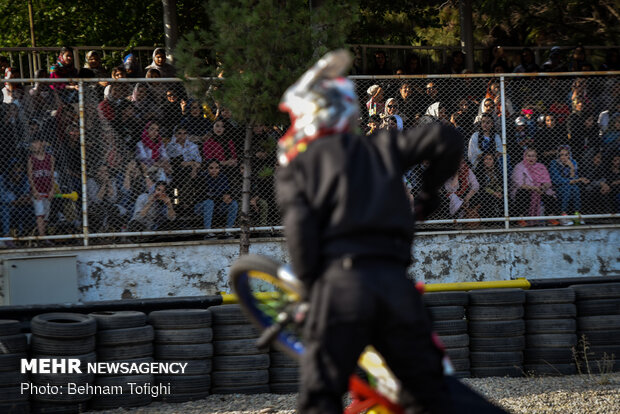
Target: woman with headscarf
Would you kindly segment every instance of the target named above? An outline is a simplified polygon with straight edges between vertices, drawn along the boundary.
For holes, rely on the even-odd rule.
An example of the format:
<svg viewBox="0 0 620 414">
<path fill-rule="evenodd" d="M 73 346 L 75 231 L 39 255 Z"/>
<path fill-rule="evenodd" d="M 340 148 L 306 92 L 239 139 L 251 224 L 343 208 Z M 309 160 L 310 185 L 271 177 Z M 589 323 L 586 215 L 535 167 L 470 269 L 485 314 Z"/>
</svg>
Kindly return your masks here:
<svg viewBox="0 0 620 414">
<path fill-rule="evenodd" d="M 78 71 L 74 65 L 74 58 L 73 49 L 66 46 L 62 48 L 55 64 L 50 67 L 50 79 L 70 78 L 74 78 L 78 76 Z M 73 100 L 77 97 L 76 92 L 78 88 L 78 85 L 74 83 L 55 83 L 50 85 L 51 88 L 60 92 L 61 97 L 65 102 L 69 102 Z"/>
<path fill-rule="evenodd" d="M 390 98 L 386 101 L 384 110 L 380 117 L 383 119 L 382 127 L 384 128 L 389 126 L 390 120 L 394 120 L 399 130 L 403 129 L 404 121 L 402 116 L 400 116 L 398 104 L 395 98 Z"/>
<path fill-rule="evenodd" d="M 237 166 L 237 154 L 234 143 L 232 138 L 227 130 L 227 126 L 223 120 L 217 120 L 213 125 L 213 132 L 205 141 L 203 145 L 203 157 L 205 160 L 214 159 L 219 162 L 227 174 L 235 167 Z"/>
<path fill-rule="evenodd" d="M 435 122 L 442 121 L 448 123 L 449 121 L 448 115 L 444 105 L 440 102 L 435 102 L 428 107 L 424 115 L 421 119 L 426 118 L 430 118 L 426 120 L 427 122 L 431 119 Z"/>
<path fill-rule="evenodd" d="M 176 70 L 173 65 L 166 62 L 166 58 L 167 60 L 165 49 L 160 47 L 155 49 L 152 56 L 153 60 L 152 63 L 145 68 L 145 72 L 151 69 L 157 69 L 163 78 L 176 77 Z"/>
<path fill-rule="evenodd" d="M 493 152 L 498 158 L 502 152 L 502 142 L 500 136 L 495 131 L 492 115 L 484 114 L 481 117 L 478 130 L 473 133 L 469 141 L 467 157 L 473 168 L 476 168 L 480 155 L 484 152 Z"/>
<path fill-rule="evenodd" d="M 449 212 L 451 217 L 458 216 L 459 218 L 466 215 L 471 216 L 476 215 L 479 208 L 479 203 L 472 199 L 479 190 L 479 183 L 476 177 L 468 165 L 467 161 L 463 159 L 456 174 L 452 177 L 444 184 L 444 188 L 447 194 L 449 201 Z"/>
<path fill-rule="evenodd" d="M 520 216 L 541 216 L 543 212 L 542 208 L 543 202 L 545 209 L 544 213 L 547 215 L 556 215 L 558 203 L 555 193 L 552 188 L 552 182 L 548 171 L 544 164 L 537 162 L 537 153 L 535 149 L 528 148 L 524 152 L 522 161 L 515 166 L 512 175 L 512 181 L 511 200 L 513 204 L 510 211 L 515 215 Z M 553 225 L 559 225 L 558 220 L 550 220 L 549 223 Z M 527 226 L 528 222 L 520 221 L 518 225 L 523 226 Z"/>
<path fill-rule="evenodd" d="M 140 64 L 137 58 L 133 53 L 129 53 L 124 57 L 123 61 L 123 65 L 126 71 L 127 78 L 142 78 L 143 74 L 141 69 Z"/>
<path fill-rule="evenodd" d="M 155 181 L 166 180 L 165 175 L 162 177 L 162 172 L 169 176 L 170 172 L 170 165 L 166 147 L 159 133 L 159 127 L 158 123 L 154 121 L 150 121 L 146 125 L 142 133 L 141 138 L 136 147 L 136 158 L 141 164 L 144 171 L 148 171 L 150 166 L 158 170 L 157 172 L 160 176 Z"/>
<path fill-rule="evenodd" d="M 549 170 L 552 181 L 558 191 L 561 205 L 561 214 L 566 216 L 570 206 L 573 208 L 576 214 L 581 210 L 581 193 L 579 184 L 589 184 L 590 180 L 585 177 L 580 177 L 577 163 L 572 157 L 570 147 L 565 145 L 559 147 L 557 159 L 552 160 Z M 562 225 L 573 225 L 571 221 L 564 219 Z"/>
</svg>

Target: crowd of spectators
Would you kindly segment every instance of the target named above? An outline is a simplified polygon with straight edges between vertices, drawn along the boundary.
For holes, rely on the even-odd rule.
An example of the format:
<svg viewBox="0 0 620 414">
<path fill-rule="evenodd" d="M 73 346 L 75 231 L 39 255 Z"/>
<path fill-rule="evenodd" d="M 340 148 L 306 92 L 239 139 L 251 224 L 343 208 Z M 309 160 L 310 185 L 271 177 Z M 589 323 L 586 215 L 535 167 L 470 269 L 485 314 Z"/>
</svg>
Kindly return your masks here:
<svg viewBox="0 0 620 414">
<path fill-rule="evenodd" d="M 245 128 L 232 119 L 230 112 L 212 99 L 193 100 L 181 83 L 107 82 L 84 82 L 84 118 L 79 117 L 77 84 L 61 82 L 28 84 L 4 83 L 0 122 L 3 128 L 0 179 L 0 213 L 3 236 L 19 236 L 74 233 L 82 231 L 81 199 L 62 198 L 58 194 L 82 193 L 82 149 L 85 153 L 88 224 L 90 233 L 199 228 L 233 228 L 239 226 L 244 168 L 241 161 Z M 382 128 L 402 129 L 428 122 L 448 122 L 461 130 L 466 140 L 464 160 L 457 174 L 444 185 L 444 206 L 436 218 L 503 217 L 503 168 L 502 120 L 505 115 L 511 215 L 529 216 L 620 212 L 620 81 L 614 76 L 507 80 L 503 106 L 498 79 L 388 79 L 366 84 L 356 81 L 367 95 L 362 120 L 369 135 Z M 250 224 L 258 227 L 279 225 L 273 182 L 276 163 L 276 144 L 285 127 L 254 125 L 250 197 Z M 154 49 L 151 63 L 144 67 L 132 52 L 110 70 L 104 67 L 98 51 L 87 52 L 84 68 L 75 68 L 72 48 L 63 48 L 54 66 L 36 73 L 36 78 L 155 78 L 176 76 L 174 65 L 168 64 L 164 48 Z M 592 70 L 582 49 L 577 48 L 566 63 L 555 48 L 541 68 L 535 64 L 531 50 L 524 49 L 515 72 Z M 416 55 L 409 56 L 404 67 L 392 72 L 385 53 L 378 51 L 372 74 L 422 74 L 422 64 Z M 413 203 L 424 167 L 422 163 L 403 177 Z M 500 48 L 496 48 L 486 70 L 504 72 L 511 70 Z M 464 73 L 464 56 L 456 51 L 443 73 Z M 20 77 L 2 56 L 0 62 L 5 79 Z M 618 69 L 618 54 L 610 53 L 603 69 Z M 84 121 L 85 147 L 80 146 L 80 121 Z M 519 226 L 533 223 L 520 220 Z M 224 232 L 219 237 L 233 237 Z M 574 223 L 566 218 L 562 224 Z"/>
</svg>

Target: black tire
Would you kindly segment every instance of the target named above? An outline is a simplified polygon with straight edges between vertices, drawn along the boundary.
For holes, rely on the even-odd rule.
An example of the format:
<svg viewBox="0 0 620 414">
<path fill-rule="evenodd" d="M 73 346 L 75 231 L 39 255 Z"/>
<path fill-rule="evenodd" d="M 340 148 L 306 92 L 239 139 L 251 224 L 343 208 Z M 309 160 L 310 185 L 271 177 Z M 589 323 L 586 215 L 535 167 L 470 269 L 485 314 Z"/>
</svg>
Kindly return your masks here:
<svg viewBox="0 0 620 414">
<path fill-rule="evenodd" d="M 522 351 L 525 347 L 525 337 L 522 335 L 519 336 L 491 338 L 477 337 L 471 337 L 469 347 L 471 351 L 479 351 L 490 352 L 495 351 L 499 352 L 504 351 Z"/>
<path fill-rule="evenodd" d="M 31 374 L 31 381 L 36 384 L 43 385 L 47 384 L 66 387 L 68 383 L 74 383 L 78 385 L 84 385 L 88 383 L 93 383 L 95 378 L 95 374 L 84 371 L 82 373 L 64 374 Z"/>
<path fill-rule="evenodd" d="M 213 368 L 213 363 L 211 358 L 205 358 L 207 359 L 185 360 L 158 360 L 158 362 L 167 363 L 179 363 L 186 364 L 184 374 L 176 374 L 175 376 L 179 375 L 186 376 L 203 375 L 211 373 Z"/>
<path fill-rule="evenodd" d="M 524 365 L 524 370 L 527 375 L 548 376 L 575 375 L 578 373 L 576 365 L 573 363 L 566 363 L 562 364 L 558 363 L 552 364 L 547 364 L 543 363 L 541 364 L 528 364 Z"/>
<path fill-rule="evenodd" d="M 153 355 L 153 344 L 149 342 L 150 343 L 145 343 L 133 345 L 124 345 L 116 346 L 98 347 L 97 352 L 98 361 L 113 361 L 124 360 L 148 357 Z"/>
<path fill-rule="evenodd" d="M 468 326 L 470 337 L 476 337 L 499 338 L 509 336 L 517 336 L 525 334 L 525 322 L 522 320 L 513 320 L 511 321 L 471 321 Z"/>
<path fill-rule="evenodd" d="M 530 334 L 563 333 L 575 333 L 577 325 L 575 319 L 534 319 L 530 320 L 526 320 L 526 333 Z"/>
<path fill-rule="evenodd" d="M 445 349 L 446 354 L 448 355 L 450 359 L 468 359 L 469 357 L 470 348 L 468 347 L 464 347 L 460 348 L 449 348 Z"/>
<path fill-rule="evenodd" d="M 434 306 L 432 307 L 428 307 L 427 309 L 433 321 L 452 320 L 459 320 L 464 318 L 465 308 L 462 306 Z"/>
<path fill-rule="evenodd" d="M 575 299 L 575 291 L 570 288 L 556 288 L 552 289 L 535 289 L 526 291 L 526 304 L 544 304 L 567 303 L 574 303 Z"/>
<path fill-rule="evenodd" d="M 432 327 L 435 332 L 440 336 L 447 335 L 454 335 L 463 334 L 467 333 L 467 320 L 453 320 L 451 321 L 436 321 L 432 323 Z"/>
<path fill-rule="evenodd" d="M 470 342 L 469 334 L 463 333 L 465 334 L 451 335 L 440 335 L 439 338 L 443 344 L 445 348 L 460 348 L 469 346 Z"/>
<path fill-rule="evenodd" d="M 186 375 L 182 376 L 170 375 L 155 376 L 155 381 L 159 384 L 170 385 L 171 394 L 186 394 L 197 393 L 207 391 L 211 388 L 211 376 L 208 374 L 204 374 L 200 375 Z"/>
<path fill-rule="evenodd" d="M 580 317 L 588 316 L 611 315 L 620 315 L 620 301 L 617 297 L 613 299 L 598 299 L 582 300 L 577 302 L 577 312 Z"/>
<path fill-rule="evenodd" d="M 0 387 L 3 387 L 16 384 L 20 384 L 28 381 L 28 378 L 26 374 L 22 374 L 18 372 L 0 372 Z"/>
<path fill-rule="evenodd" d="M 242 371 L 212 371 L 212 378 L 214 387 L 232 387 L 267 384 L 269 381 L 269 371 L 265 369 L 266 370 Z"/>
<path fill-rule="evenodd" d="M 213 325 L 233 325 L 237 324 L 246 325 L 250 323 L 248 318 L 242 309 L 240 305 L 231 304 L 229 305 L 223 305 L 215 306 L 210 308 L 212 312 L 213 316 Z"/>
<path fill-rule="evenodd" d="M 470 370 L 472 377 L 482 378 L 487 377 L 523 377 L 523 371 L 522 367 L 516 366 L 505 366 L 503 367 L 471 367 Z"/>
<path fill-rule="evenodd" d="M 137 384 L 146 383 L 150 383 L 152 384 L 155 380 L 153 375 L 147 374 L 149 375 L 123 375 L 111 376 L 99 377 L 95 380 L 95 384 L 99 385 L 112 386 L 120 386 L 124 388 L 122 390 L 129 389 L 129 383 L 132 382 Z"/>
<path fill-rule="evenodd" d="M 593 299 L 607 299 L 620 298 L 620 283 L 599 283 L 593 284 L 574 285 L 568 286 L 575 291 L 577 301 Z"/>
<path fill-rule="evenodd" d="M 467 292 L 455 291 L 449 291 L 445 292 L 429 292 L 422 295 L 423 301 L 425 305 L 429 307 L 440 306 L 466 306 L 469 302 L 469 298 Z"/>
<path fill-rule="evenodd" d="M 37 401 L 32 401 L 30 405 L 31 405 L 31 414 L 79 414 L 87 411 L 86 407 L 86 403 L 57 403 Z"/>
<path fill-rule="evenodd" d="M 4 319 L 0 319 L 0 336 L 7 336 L 16 335 L 20 333 L 21 329 L 21 325 L 19 321 L 15 320 Z"/>
<path fill-rule="evenodd" d="M 243 339 L 239 340 L 213 341 L 214 353 L 216 355 L 250 355 L 266 353 L 269 351 L 267 349 L 263 350 L 259 350 L 256 346 L 256 340 L 252 339 Z"/>
<path fill-rule="evenodd" d="M 472 321 L 493 321 L 504 320 L 502 321 L 520 319 L 523 317 L 524 313 L 523 305 L 473 305 L 468 307 L 467 312 L 468 319 Z"/>
<path fill-rule="evenodd" d="M 270 384 L 277 383 L 295 383 L 299 382 L 299 374 L 300 376 L 299 368 L 269 368 L 269 380 Z"/>
<path fill-rule="evenodd" d="M 270 366 L 270 354 L 258 354 L 256 355 L 247 355 L 225 356 L 217 355 L 213 357 L 213 369 L 216 371 L 248 371 L 268 369 Z"/>
<path fill-rule="evenodd" d="M 525 319 L 568 319 L 575 318 L 577 314 L 576 306 L 573 304 L 534 304 L 525 306 Z"/>
<path fill-rule="evenodd" d="M 279 367 L 283 368 L 290 367 L 295 367 L 299 366 L 299 362 L 288 355 L 282 352 L 276 352 L 272 351 L 269 355 L 270 359 L 270 367 Z"/>
<path fill-rule="evenodd" d="M 509 288 L 507 289 L 489 289 L 469 291 L 469 305 L 516 305 L 525 303 L 525 290 Z"/>
<path fill-rule="evenodd" d="M 212 341 L 213 337 L 213 332 L 212 328 L 195 328 L 193 329 L 156 329 L 154 333 L 154 341 L 158 344 L 185 344 L 208 343 Z"/>
<path fill-rule="evenodd" d="M 96 410 L 108 410 L 118 408 L 125 408 L 145 406 L 152 402 L 152 396 L 148 394 L 136 394 L 134 395 L 125 393 L 121 395 L 94 395 L 92 399 L 89 403 L 90 407 Z"/>
<path fill-rule="evenodd" d="M 93 363 L 97 361 L 96 352 L 90 352 L 85 354 L 71 355 L 65 355 L 60 357 L 56 355 L 38 354 L 35 353 L 30 357 L 39 359 L 43 358 L 48 359 L 60 358 L 67 359 L 77 359 L 81 361 L 80 365 L 80 369 L 84 372 L 88 369 L 88 363 Z"/>
<path fill-rule="evenodd" d="M 578 317 L 577 321 L 578 331 L 585 332 L 601 330 L 620 330 L 620 315 L 602 315 L 598 316 L 594 316 Z"/>
<path fill-rule="evenodd" d="M 96 321 L 92 316 L 75 313 L 57 312 L 37 315 L 32 318 L 30 325 L 32 334 L 39 336 L 53 338 L 80 338 L 94 335 L 97 330 L 97 325 Z"/>
<path fill-rule="evenodd" d="M 28 400 L 28 393 L 21 394 L 21 385 L 11 385 L 9 386 L 0 387 L 0 402 L 19 402 Z"/>
<path fill-rule="evenodd" d="M 143 312 L 127 310 L 128 311 L 105 311 L 93 312 L 88 315 L 94 317 L 97 322 L 97 327 L 99 331 L 113 329 L 123 329 L 144 326 L 147 321 L 147 315 Z"/>
<path fill-rule="evenodd" d="M 577 334 L 535 334 L 533 335 L 526 335 L 526 342 L 527 348 L 560 348 L 569 349 L 577 345 Z"/>
<path fill-rule="evenodd" d="M 27 350 L 27 339 L 26 334 L 18 334 L 13 335 L 1 336 L 0 339 L 0 353 L 7 353 L 11 354 L 16 353 L 25 353 Z"/>
<path fill-rule="evenodd" d="M 136 358 L 116 360 L 112 362 L 118 363 L 139 364 L 146 363 L 150 364 L 150 363 L 154 362 L 154 358 L 151 356 L 147 357 Z M 115 376 L 119 376 L 119 373 L 111 371 L 112 372 L 101 372 L 97 373 L 97 378 Z M 177 362 L 176 360 L 172 362 Z"/>
<path fill-rule="evenodd" d="M 588 350 L 588 355 L 591 361 L 593 356 L 595 360 L 602 360 L 605 354 L 607 354 L 608 359 L 613 359 L 617 364 L 620 360 L 620 345 L 598 345 L 596 346 L 591 346 Z"/>
<path fill-rule="evenodd" d="M 586 341 L 591 345 L 620 345 L 620 330 L 602 330 L 598 331 L 591 331 L 583 333 L 586 337 Z"/>
<path fill-rule="evenodd" d="M 154 330 L 152 326 L 148 325 L 130 328 L 113 329 L 103 330 L 98 332 L 96 337 L 98 346 L 113 346 L 135 344 L 152 342 L 154 338 Z"/>
<path fill-rule="evenodd" d="M 213 344 L 209 343 L 205 343 L 201 344 L 155 344 L 155 356 L 157 360 L 182 360 L 203 359 L 212 357 L 214 350 Z"/>
<path fill-rule="evenodd" d="M 21 358 L 27 358 L 27 355 L 24 353 L 18 353 L 4 354 L 0 353 L 0 372 L 16 372 L 20 370 Z"/>
<path fill-rule="evenodd" d="M 88 401 L 92 398 L 92 395 L 79 393 L 71 394 L 67 393 L 67 383 L 64 383 L 63 386 L 62 393 L 52 394 L 31 394 L 31 401 L 43 402 L 56 403 L 66 405 L 71 405 L 81 403 Z"/>
<path fill-rule="evenodd" d="M 479 352 L 471 351 L 469 360 L 470 359 L 472 367 L 488 367 L 507 366 L 520 365 L 523 361 L 523 352 L 518 351 L 502 352 Z"/>
<path fill-rule="evenodd" d="M 470 359 L 451 359 L 451 363 L 455 371 L 469 371 L 470 367 Z"/>
<path fill-rule="evenodd" d="M 19 402 L 0 402 L 0 412 L 6 414 L 30 414 L 30 403 L 27 401 L 21 401 Z"/>
<path fill-rule="evenodd" d="M 469 371 L 455 371 L 452 375 L 453 377 L 461 379 L 464 378 L 470 378 L 471 376 L 471 372 Z"/>
<path fill-rule="evenodd" d="M 38 354 L 61 356 L 70 355 L 78 355 L 92 353 L 95 349 L 95 336 L 93 335 L 86 337 L 80 337 L 72 339 L 64 339 L 38 336 L 33 334 L 31 337 L 31 349 L 33 353 Z"/>
<path fill-rule="evenodd" d="M 268 393 L 270 392 L 270 388 L 269 384 L 262 384 L 260 385 L 238 386 L 233 386 L 227 387 L 221 386 L 213 387 L 211 391 L 212 394 L 255 394 Z"/>
<path fill-rule="evenodd" d="M 157 329 L 189 329 L 210 327 L 212 323 L 212 314 L 211 309 L 173 309 L 153 311 L 148 316 L 149 323 Z"/>
<path fill-rule="evenodd" d="M 561 363 L 569 363 L 573 361 L 575 357 L 572 350 L 568 348 L 564 349 L 558 348 L 530 348 L 524 350 L 524 359 L 526 364 L 530 364 Z"/>
<path fill-rule="evenodd" d="M 210 394 L 209 390 L 192 393 L 181 393 L 165 395 L 160 396 L 155 400 L 169 403 L 179 403 L 191 401 L 201 400 L 207 398 Z"/>
<path fill-rule="evenodd" d="M 299 383 L 295 382 L 296 383 L 270 383 L 270 389 L 271 393 L 276 394 L 295 394 L 299 392 L 299 387 L 300 387 Z"/>
<path fill-rule="evenodd" d="M 260 335 L 257 329 L 253 325 L 249 324 L 236 324 L 224 325 L 214 324 L 213 329 L 213 338 L 216 340 L 246 339 L 258 338 Z"/>
</svg>

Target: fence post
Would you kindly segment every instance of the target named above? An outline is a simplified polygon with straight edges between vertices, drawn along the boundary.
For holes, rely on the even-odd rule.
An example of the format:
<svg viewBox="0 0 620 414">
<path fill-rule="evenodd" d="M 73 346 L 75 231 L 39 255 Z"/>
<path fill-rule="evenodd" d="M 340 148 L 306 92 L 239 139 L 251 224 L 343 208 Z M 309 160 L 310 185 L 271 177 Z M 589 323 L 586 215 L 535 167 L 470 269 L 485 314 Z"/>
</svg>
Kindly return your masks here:
<svg viewBox="0 0 620 414">
<path fill-rule="evenodd" d="M 86 165 L 85 118 L 84 120 L 85 113 L 84 108 L 84 90 L 83 81 L 79 81 L 78 85 L 79 85 L 79 119 L 80 141 L 81 180 L 82 187 L 81 191 L 82 201 L 83 235 L 83 240 L 84 246 L 88 246 L 88 225 L 87 202 L 87 186 L 86 182 L 87 178 Z"/>
<path fill-rule="evenodd" d="M 249 252 L 250 240 L 249 242 L 250 234 L 249 217 L 250 205 L 251 177 L 251 153 L 253 129 L 253 124 L 249 122 L 246 126 L 243 157 L 244 169 L 243 175 L 241 208 L 240 223 L 241 230 L 240 239 L 240 254 L 248 254 Z"/>
<path fill-rule="evenodd" d="M 505 228 L 509 230 L 509 221 L 508 194 L 509 188 L 508 190 L 507 163 L 507 150 L 506 127 L 506 114 L 505 81 L 504 76 L 500 76 L 500 87 L 501 105 L 502 109 L 501 114 L 501 127 L 502 149 L 503 160 L 502 165 L 503 170 L 502 174 L 503 178 L 504 210 Z"/>
</svg>

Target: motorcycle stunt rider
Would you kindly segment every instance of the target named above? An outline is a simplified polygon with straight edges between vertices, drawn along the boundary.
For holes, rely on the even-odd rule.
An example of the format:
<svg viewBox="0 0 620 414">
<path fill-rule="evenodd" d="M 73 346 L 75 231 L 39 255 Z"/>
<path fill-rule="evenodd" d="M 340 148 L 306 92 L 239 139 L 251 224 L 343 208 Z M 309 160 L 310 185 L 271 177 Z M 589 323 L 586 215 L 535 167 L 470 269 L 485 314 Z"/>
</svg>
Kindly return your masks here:
<svg viewBox="0 0 620 414">
<path fill-rule="evenodd" d="M 432 339 L 431 326 L 420 295 L 406 271 L 410 264 L 415 220 L 427 217 L 438 204 L 438 188 L 457 171 L 463 151 L 463 138 L 454 128 L 442 123 L 432 123 L 409 131 L 385 130 L 366 136 L 357 134 L 358 104 L 353 83 L 342 76 L 351 64 L 351 55 L 342 49 L 325 55 L 286 91 L 279 107 L 290 114 L 292 124 L 278 144 L 280 166 L 276 183 L 278 202 L 283 212 L 286 240 L 294 272 L 306 285 L 310 307 L 304 326 L 305 350 L 301 362 L 299 413 L 342 413 L 342 398 L 361 352 L 369 343 L 377 349 L 402 384 L 400 403 L 413 412 L 441 413 L 454 411 L 447 383 L 442 371 L 442 354 Z M 414 200 L 415 218 L 403 184 L 403 173 L 423 161 L 427 161 L 421 193 Z"/>
</svg>

